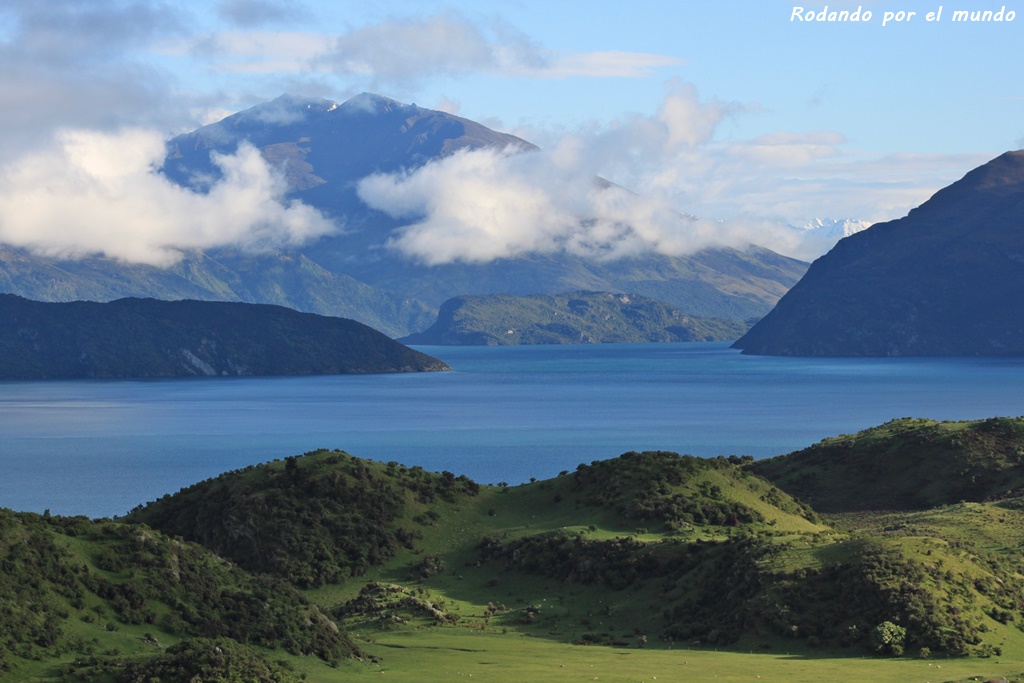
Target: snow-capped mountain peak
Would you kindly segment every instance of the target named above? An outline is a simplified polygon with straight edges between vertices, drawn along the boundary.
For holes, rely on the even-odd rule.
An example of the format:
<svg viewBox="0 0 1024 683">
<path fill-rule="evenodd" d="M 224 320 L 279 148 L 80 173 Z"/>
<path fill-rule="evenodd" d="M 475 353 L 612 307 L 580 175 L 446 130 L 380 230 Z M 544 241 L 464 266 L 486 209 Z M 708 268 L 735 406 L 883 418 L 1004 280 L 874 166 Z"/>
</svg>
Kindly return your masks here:
<svg viewBox="0 0 1024 683">
<path fill-rule="evenodd" d="M 815 218 L 806 223 L 802 229 L 806 231 L 813 231 L 816 236 L 840 239 L 862 231 L 870 227 L 871 223 L 866 221 L 847 218 Z"/>
</svg>

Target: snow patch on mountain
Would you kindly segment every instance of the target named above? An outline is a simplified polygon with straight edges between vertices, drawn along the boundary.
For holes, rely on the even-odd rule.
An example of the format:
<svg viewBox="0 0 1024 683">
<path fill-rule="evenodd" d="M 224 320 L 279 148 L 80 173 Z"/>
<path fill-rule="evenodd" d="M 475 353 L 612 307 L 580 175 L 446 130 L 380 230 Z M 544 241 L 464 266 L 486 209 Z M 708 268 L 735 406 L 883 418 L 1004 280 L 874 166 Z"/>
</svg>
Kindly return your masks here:
<svg viewBox="0 0 1024 683">
<path fill-rule="evenodd" d="M 816 236 L 834 238 L 838 240 L 864 230 L 871 226 L 871 222 L 847 218 L 814 218 L 801 228 Z"/>
<path fill-rule="evenodd" d="M 790 226 L 797 239 L 797 247 L 788 251 L 790 255 L 806 260 L 812 260 L 826 253 L 834 247 L 839 240 L 869 228 L 873 224 L 863 220 L 847 218 L 814 218 L 802 226 Z"/>
</svg>

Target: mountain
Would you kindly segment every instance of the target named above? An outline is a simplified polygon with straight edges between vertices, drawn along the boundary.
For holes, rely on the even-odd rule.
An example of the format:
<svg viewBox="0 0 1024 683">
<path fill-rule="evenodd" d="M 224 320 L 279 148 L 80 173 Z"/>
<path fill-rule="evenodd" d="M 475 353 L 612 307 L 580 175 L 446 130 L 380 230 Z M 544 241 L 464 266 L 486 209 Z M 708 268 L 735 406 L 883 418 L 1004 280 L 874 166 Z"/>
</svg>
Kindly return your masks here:
<svg viewBox="0 0 1024 683">
<path fill-rule="evenodd" d="M 98 378 L 103 377 L 160 377 L 210 375 L 281 375 L 428 371 L 449 369 L 441 361 L 407 348 L 367 326 L 351 320 L 301 313 L 279 306 L 219 302 L 177 301 L 170 302 L 151 299 L 123 299 L 108 303 L 81 302 L 41 303 L 4 293 L 0 297 L 0 379 Z"/>
<path fill-rule="evenodd" d="M 681 341 L 717 341 L 735 339 L 748 328 L 738 321 L 688 316 L 671 306 L 645 297 L 601 292 L 573 292 L 564 294 L 542 294 L 530 296 L 488 295 L 457 297 L 442 304 L 436 323 L 423 332 L 400 339 L 403 343 L 434 345 L 489 345 L 662 342 Z"/>
<path fill-rule="evenodd" d="M 127 297 L 148 297 L 169 300 L 188 299 L 272 304 L 309 312 L 357 320 L 393 337 L 426 327 L 437 317 L 433 308 L 416 299 L 385 292 L 344 274 L 331 272 L 299 253 L 246 254 L 224 249 L 209 252 L 191 251 L 179 262 L 166 268 L 96 257 L 71 260 L 48 259 L 23 250 L 0 245 L 0 291 L 40 301 L 64 302 L 85 300 L 102 302 Z"/>
<path fill-rule="evenodd" d="M 353 318 L 396 337 L 425 329 L 433 322 L 438 308 L 445 300 L 461 295 L 558 293 L 569 291 L 626 291 L 667 302 L 689 315 L 745 320 L 763 316 L 804 273 L 808 264 L 759 247 L 707 249 L 683 258 L 651 254 L 613 260 L 596 260 L 568 254 L 531 254 L 484 263 L 455 262 L 432 266 L 414 260 L 387 246 L 403 222 L 364 204 L 356 193 L 357 182 L 371 174 L 410 172 L 462 150 L 489 148 L 529 153 L 537 148 L 527 141 L 489 129 L 467 119 L 366 93 L 339 104 L 323 99 L 282 96 L 170 140 L 162 172 L 173 181 L 201 193 L 222 173 L 210 155 L 234 153 L 244 140 L 258 148 L 265 159 L 282 172 L 290 189 L 286 199 L 302 201 L 337 221 L 341 230 L 293 251 L 258 254 L 229 249 L 189 252 L 181 262 L 167 269 L 127 264 L 111 259 L 94 258 L 71 261 L 41 257 L 0 244 L 0 291 L 45 301 L 95 300 L 104 302 L 126 296 L 270 303 L 327 315 Z"/>
<path fill-rule="evenodd" d="M 789 226 L 796 234 L 799 241 L 799 255 L 812 260 L 825 253 L 835 246 L 839 240 L 867 229 L 871 226 L 870 222 L 847 218 L 815 218 L 801 226 Z"/>
<path fill-rule="evenodd" d="M 164 173 L 181 184 L 196 187 L 195 177 L 207 182 L 219 173 L 210 160 L 210 153 L 232 153 L 243 139 L 259 148 L 266 159 L 284 169 L 292 190 L 290 196 L 344 221 L 344 230 L 301 249 L 302 254 L 330 271 L 344 273 L 386 292 L 418 299 L 435 308 L 453 296 L 500 293 L 518 295 L 572 291 L 630 291 L 671 303 L 690 314 L 742 320 L 763 315 L 802 275 L 807 265 L 764 249 L 709 249 L 687 257 L 646 256 L 602 261 L 566 254 L 534 254 L 482 263 L 457 262 L 427 266 L 385 246 L 402 222 L 364 204 L 355 193 L 358 181 L 374 173 L 409 172 L 461 150 L 488 148 L 513 149 L 525 153 L 538 149 L 526 140 L 491 130 L 469 120 L 364 92 L 342 104 L 324 100 L 284 96 L 171 140 Z"/>
<path fill-rule="evenodd" d="M 1009 152 L 972 171 L 900 219 L 879 224 L 841 240 L 829 253 L 815 261 L 800 282 L 778 302 L 775 308 L 734 345 L 750 354 L 819 356 L 1024 356 L 1024 155 L 1024 151 Z"/>
<path fill-rule="evenodd" d="M 210 152 L 233 153 L 243 140 L 260 149 L 265 159 L 285 173 L 291 196 L 345 222 L 346 232 L 370 237 L 378 230 L 366 227 L 366 222 L 377 223 L 383 216 L 369 211 L 356 194 L 355 182 L 374 173 L 390 173 L 411 170 L 464 149 L 494 148 L 537 149 L 534 145 L 512 135 L 497 132 L 467 119 L 364 92 L 340 104 L 329 100 L 285 95 L 174 138 L 168 144 L 169 153 L 162 172 L 184 186 L 199 187 L 220 177 L 220 169 L 211 161 Z"/>
<path fill-rule="evenodd" d="M 808 222 L 800 228 L 808 235 L 830 239 L 838 240 L 860 232 L 870 227 L 871 223 L 861 220 L 846 218 L 815 218 Z"/>
</svg>

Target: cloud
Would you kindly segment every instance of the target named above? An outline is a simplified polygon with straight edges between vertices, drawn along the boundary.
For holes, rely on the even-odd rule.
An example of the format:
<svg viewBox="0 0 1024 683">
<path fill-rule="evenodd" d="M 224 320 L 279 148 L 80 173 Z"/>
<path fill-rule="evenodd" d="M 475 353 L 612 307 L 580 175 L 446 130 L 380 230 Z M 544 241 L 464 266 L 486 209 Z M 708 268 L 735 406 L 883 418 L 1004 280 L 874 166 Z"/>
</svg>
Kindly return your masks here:
<svg viewBox="0 0 1024 683">
<path fill-rule="evenodd" d="M 475 24 L 453 13 L 448 13 L 424 19 L 393 20 L 357 29 L 346 34 L 337 36 L 329 53 L 321 56 L 317 61 L 337 74 L 369 76 L 383 82 L 406 83 L 423 77 L 445 74 L 465 74 L 494 67 L 501 59 L 516 61 L 517 49 L 511 45 L 507 51 L 499 51 Z"/>
<path fill-rule="evenodd" d="M 612 259 L 651 251 L 671 255 L 684 255 L 712 245 L 745 246 L 753 236 L 746 226 L 697 219 L 683 214 L 660 194 L 639 194 L 598 179 L 599 171 L 615 166 L 622 168 L 664 160 L 708 141 L 717 125 L 735 106 L 717 101 L 700 102 L 693 87 L 673 82 L 659 111 L 653 116 L 633 116 L 606 130 L 590 135 L 568 135 L 547 150 L 527 153 L 488 149 L 461 152 L 408 173 L 370 176 L 358 184 L 359 197 L 370 206 L 410 222 L 389 242 L 392 248 L 431 265 L 456 261 L 482 262 L 534 253 L 566 252 L 595 259 Z"/>
<path fill-rule="evenodd" d="M 186 19 L 174 4 L 147 0 L 113 0 L 109 2 L 90 2 L 79 0 L 6 0 L 0 8 L 0 18 L 6 29 L 0 39 L 0 87 L 4 105 L 0 110 L 0 158 L 16 157 L 49 136 L 59 127 L 112 128 L 127 125 L 154 125 L 170 127 L 188 119 L 185 97 L 172 98 L 174 76 L 147 63 L 146 53 L 151 42 L 184 35 Z"/>
<path fill-rule="evenodd" d="M 233 73 L 260 74 L 274 74 L 309 70 L 313 62 L 330 49 L 334 39 L 326 35 L 300 31 L 247 30 L 243 31 L 222 31 L 184 40 L 175 40 L 162 42 L 159 49 L 165 54 L 181 56 L 190 55 L 209 60 L 216 70 Z"/>
<path fill-rule="evenodd" d="M 289 0 L 222 0 L 217 8 L 218 15 L 223 19 L 241 27 L 253 27 L 306 19 L 309 15 L 308 11 L 302 4 Z"/>
<path fill-rule="evenodd" d="M 183 250 L 233 245 L 253 250 L 300 246 L 304 241 L 333 231 L 336 227 L 310 206 L 281 200 L 286 188 L 283 179 L 274 173 L 252 145 L 242 144 L 234 155 L 213 157 L 224 177 L 202 194 L 176 185 L 157 172 L 166 152 L 161 134 L 135 128 L 115 133 L 75 130 L 61 132 L 52 148 L 29 154 L 0 169 L 0 241 L 48 256 L 66 258 L 100 255 L 130 262 L 167 266 L 181 258 Z"/>
<path fill-rule="evenodd" d="M 356 80 L 371 88 L 405 88 L 433 77 L 478 74 L 501 77 L 552 79 L 573 77 L 594 78 L 648 78 L 659 68 L 682 65 L 684 61 L 671 56 L 623 51 L 602 51 L 581 53 L 559 52 L 545 49 L 506 22 L 497 19 L 489 22 L 473 21 L 456 12 L 450 11 L 430 16 L 393 19 L 359 27 L 340 34 L 294 31 L 225 31 L 163 42 L 162 49 L 167 54 L 201 56 L 219 71 L 242 73 L 276 73 L 317 71 Z M 222 4 L 222 10 L 256 9 L 247 1 Z M 256 6 L 278 8 L 278 3 L 255 2 Z"/>
<path fill-rule="evenodd" d="M 683 60 L 669 56 L 621 51 L 607 51 L 583 53 L 562 53 L 544 49 L 506 23 L 497 21 L 486 27 L 451 11 L 428 17 L 387 21 L 357 29 L 337 37 L 332 49 L 315 62 L 337 74 L 369 76 L 377 83 L 406 85 L 421 79 L 440 75 L 459 76 L 475 73 L 509 77 L 546 78 L 586 77 L 647 78 L 658 68 L 683 65 Z"/>
<path fill-rule="evenodd" d="M 641 195 L 599 180 L 574 163 L 567 165 L 559 150 L 521 153 L 510 150 L 485 149 L 460 152 L 409 173 L 371 176 L 358 183 L 359 196 L 367 205 L 409 222 L 389 241 L 389 247 L 431 266 L 458 261 L 482 263 L 534 253 L 567 253 L 595 260 L 610 260 L 650 253 L 681 256 L 712 246 L 744 247 L 765 237 L 767 229 L 784 233 L 780 226 L 750 222 L 718 222 L 684 215 L 662 198 Z"/>
<path fill-rule="evenodd" d="M 450 114 L 457 115 L 461 109 L 461 103 L 446 96 L 441 95 L 433 106 L 434 109 Z"/>
<path fill-rule="evenodd" d="M 667 83 L 664 100 L 652 115 L 632 114 L 604 127 L 594 125 L 551 141 L 544 150 L 524 154 L 506 150 L 467 150 L 410 172 L 364 178 L 357 187 L 363 202 L 407 223 L 391 239 L 388 246 L 424 263 L 483 262 L 535 253 L 564 252 L 603 260 L 652 252 L 679 257 L 712 246 L 744 247 L 754 243 L 801 259 L 814 259 L 835 243 L 819 234 L 795 228 L 814 218 L 850 218 L 872 222 L 899 217 L 970 168 L 986 161 L 981 155 L 907 155 L 876 158 L 856 156 L 846 149 L 847 139 L 837 131 L 777 132 L 745 140 L 717 141 L 716 130 L 731 116 L 756 113 L 756 108 L 736 103 L 700 99 L 694 86 L 674 80 Z"/>
<path fill-rule="evenodd" d="M 543 52 L 543 60 L 536 60 L 532 66 L 509 70 L 526 77 L 539 78 L 560 78 L 575 77 L 598 78 L 646 78 L 651 76 L 654 70 L 665 67 L 685 65 L 684 60 L 664 55 L 619 51 L 601 51 L 599 52 L 565 54 L 553 52 Z"/>
</svg>

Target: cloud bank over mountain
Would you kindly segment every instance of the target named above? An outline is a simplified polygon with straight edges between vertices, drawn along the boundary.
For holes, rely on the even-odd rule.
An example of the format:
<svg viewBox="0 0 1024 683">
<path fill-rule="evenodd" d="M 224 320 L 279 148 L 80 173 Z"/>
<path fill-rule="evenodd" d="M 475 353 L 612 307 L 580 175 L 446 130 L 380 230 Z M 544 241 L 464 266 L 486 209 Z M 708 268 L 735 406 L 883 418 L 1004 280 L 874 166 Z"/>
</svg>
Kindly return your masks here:
<svg viewBox="0 0 1024 683">
<path fill-rule="evenodd" d="M 701 100 L 692 84 L 672 82 L 659 109 L 651 115 L 632 115 L 606 128 L 561 136 L 547 149 L 530 152 L 488 149 L 464 151 L 409 172 L 372 175 L 358 183 L 359 196 L 367 205 L 408 222 L 388 243 L 392 248 L 431 265 L 456 261 L 482 262 L 534 253 L 568 252 L 574 255 L 605 260 L 652 252 L 679 257 L 713 246 L 744 247 L 753 243 L 788 253 L 800 250 L 801 235 L 779 222 L 743 217 L 723 221 L 691 216 L 679 211 L 679 194 L 661 177 L 672 165 L 709 162 L 711 155 L 705 148 L 724 119 L 745 109 L 741 104 Z M 626 187 L 600 179 L 610 171 L 613 178 L 626 180 Z"/>
<path fill-rule="evenodd" d="M 100 255 L 130 262 L 167 266 L 181 258 L 181 250 L 232 245 L 253 250 L 298 246 L 309 239 L 334 231 L 337 227 L 311 207 L 283 199 L 287 185 L 251 145 L 242 144 L 234 155 L 217 155 L 214 161 L 224 175 L 204 192 L 191 191 L 171 182 L 158 172 L 166 153 L 164 137 L 153 131 L 130 129 L 113 134 L 90 131 L 64 131 L 50 148 L 27 154 L 0 170 L 0 241 L 44 255 L 67 258 Z"/>
<path fill-rule="evenodd" d="M 847 59 L 842 40 L 814 52 L 822 33 L 806 33 L 797 43 L 764 20 L 760 5 L 739 15 L 696 3 L 667 3 L 637 25 L 637 19 L 595 5 L 589 17 L 607 32 L 580 37 L 570 21 L 548 31 L 565 7 L 543 7 L 543 11 L 501 12 L 454 2 L 442 9 L 410 3 L 371 8 L 296 0 L 222 0 L 217 3 L 55 0 L 9 0 L 0 6 L 0 158 L 4 207 L 27 212 L 0 218 L 0 238 L 61 254 L 106 253 L 122 258 L 166 262 L 177 249 L 216 244 L 235 236 L 241 245 L 283 243 L 329 229 L 296 205 L 261 205 L 269 217 L 260 224 L 249 212 L 227 219 L 242 186 L 261 186 L 256 202 L 281 194 L 260 172 L 204 197 L 185 197 L 183 203 L 223 221 L 223 229 L 174 222 L 159 176 L 138 170 L 158 162 L 135 160 L 140 192 L 118 193 L 80 167 L 62 167 L 70 137 L 99 139 L 137 128 L 158 130 L 165 139 L 286 91 L 342 100 L 366 88 L 406 101 L 432 102 L 541 145 L 551 169 L 525 168 L 540 163 L 483 154 L 452 160 L 417 177 L 366 180 L 362 189 L 367 201 L 410 222 L 392 244 L 419 259 L 483 258 L 530 248 L 565 248 L 606 257 L 639 249 L 686 250 L 714 239 L 727 244 L 747 240 L 807 259 L 781 227 L 831 215 L 878 221 L 897 217 L 996 152 L 943 153 L 945 141 L 1001 127 L 988 118 L 1011 103 L 972 96 L 979 70 L 953 88 L 948 74 L 928 97 L 904 102 L 905 93 L 927 86 L 861 63 L 867 55 L 887 65 L 885 43 L 870 53 L 857 52 L 855 68 L 833 70 L 821 82 L 820 65 Z M 848 132 L 855 125 L 890 135 L 915 133 L 935 118 L 932 112 L 962 106 L 979 108 L 970 115 L 942 117 L 965 123 L 922 149 L 939 151 L 903 153 Z M 749 51 L 725 51 L 707 37 L 724 23 L 757 39 Z M 35 167 L 52 167 L 61 199 L 49 208 L 46 190 L 20 185 Z M 469 204 L 460 208 L 448 188 L 471 167 L 483 173 Z M 870 73 L 870 97 L 856 97 L 832 76 L 850 77 Z M 776 78 L 779 62 L 791 67 L 793 45 L 807 61 L 798 78 Z M 595 175 L 642 195 L 643 199 L 591 187 Z M 899 58 L 946 59 L 946 53 L 901 49 Z M 825 111 L 830 92 L 842 91 L 842 108 Z M 990 69 L 994 77 L 1020 60 L 1004 59 Z M 889 107 L 877 107 L 875 93 L 885 84 Z M 941 69 L 930 63 L 921 73 L 946 73 L 968 59 Z M 680 212 L 703 217 L 706 223 L 678 219 Z M 75 211 L 104 217 L 93 225 Z M 452 225 L 455 234 L 439 235 L 441 225 Z M 654 21 L 672 30 L 649 31 Z M 512 222 L 536 220 L 530 229 Z"/>
</svg>

